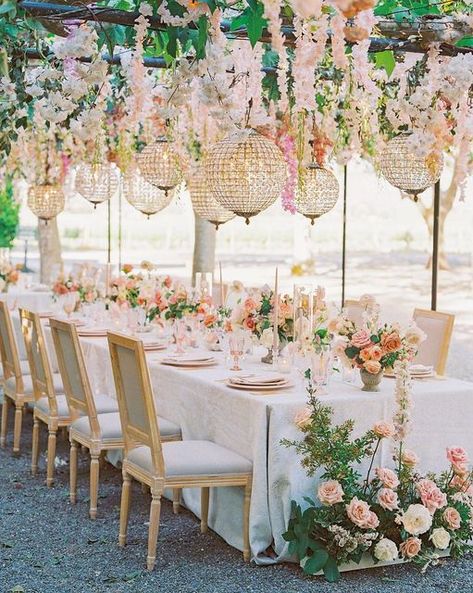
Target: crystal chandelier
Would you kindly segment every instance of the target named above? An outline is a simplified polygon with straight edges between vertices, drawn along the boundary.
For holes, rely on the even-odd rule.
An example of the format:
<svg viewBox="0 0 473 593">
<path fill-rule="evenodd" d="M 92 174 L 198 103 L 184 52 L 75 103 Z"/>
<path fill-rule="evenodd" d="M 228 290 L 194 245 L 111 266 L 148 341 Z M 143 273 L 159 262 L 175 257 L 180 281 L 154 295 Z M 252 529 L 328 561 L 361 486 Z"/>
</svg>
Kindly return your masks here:
<svg viewBox="0 0 473 593">
<path fill-rule="evenodd" d="M 157 139 L 154 143 L 147 145 L 137 156 L 137 164 L 143 178 L 148 182 L 167 193 L 182 181 L 182 173 L 178 155 L 174 150 L 166 138 L 162 137 Z"/>
<path fill-rule="evenodd" d="M 272 205 L 281 194 L 287 178 L 287 168 L 282 152 L 273 142 L 253 129 L 247 128 L 230 136 L 214 145 L 210 150 L 205 161 L 205 172 L 209 187 L 217 201 L 225 208 L 244 218 L 248 225 L 250 217 L 254 216 Z"/>
<path fill-rule="evenodd" d="M 58 215 L 64 209 L 65 201 L 63 190 L 61 186 L 45 184 L 43 185 L 34 185 L 30 187 L 28 193 L 27 204 L 30 209 L 38 218 L 47 222 Z"/>
<path fill-rule="evenodd" d="M 316 219 L 328 212 L 334 207 L 338 199 L 339 193 L 339 184 L 337 179 L 331 171 L 321 166 L 312 161 L 305 169 L 300 185 L 296 188 L 295 197 L 296 210 L 311 220 L 312 226 Z"/>
<path fill-rule="evenodd" d="M 84 163 L 79 166 L 76 173 L 75 184 L 75 188 L 77 192 L 94 205 L 94 209 L 99 204 L 108 200 L 116 193 L 119 183 L 118 173 L 114 166 L 110 163 L 93 163 L 92 164 Z"/>
<path fill-rule="evenodd" d="M 418 201 L 418 195 L 433 185 L 439 180 L 443 166 L 443 156 L 434 154 L 431 155 L 426 158 L 418 156 L 412 152 L 409 146 L 408 139 L 411 133 L 402 133 L 388 142 L 377 163 L 382 174 L 390 184 L 411 196 L 414 201 Z"/>
<path fill-rule="evenodd" d="M 140 173 L 138 169 L 134 169 L 124 175 L 123 184 L 123 195 L 130 204 L 149 218 L 169 205 L 172 200 L 174 192 L 166 192 L 146 181 Z"/>
<path fill-rule="evenodd" d="M 192 176 L 186 181 L 188 190 L 190 195 L 194 212 L 200 217 L 211 222 L 218 229 L 219 225 L 223 224 L 237 216 L 232 212 L 224 208 L 213 196 L 208 186 L 203 166 L 199 166 Z"/>
</svg>

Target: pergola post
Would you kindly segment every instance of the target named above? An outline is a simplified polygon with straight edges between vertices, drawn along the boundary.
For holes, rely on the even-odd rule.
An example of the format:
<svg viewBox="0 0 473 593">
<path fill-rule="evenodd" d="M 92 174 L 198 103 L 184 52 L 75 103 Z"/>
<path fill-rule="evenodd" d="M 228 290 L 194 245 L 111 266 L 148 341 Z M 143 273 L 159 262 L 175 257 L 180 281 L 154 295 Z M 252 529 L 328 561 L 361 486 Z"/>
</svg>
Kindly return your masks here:
<svg viewBox="0 0 473 593">
<path fill-rule="evenodd" d="M 432 257 L 432 270 L 431 293 L 431 307 L 432 311 L 437 311 L 437 305 L 438 281 L 439 247 L 439 228 L 440 206 L 440 180 L 435 183 L 434 190 L 433 217 L 433 234 Z"/>
</svg>

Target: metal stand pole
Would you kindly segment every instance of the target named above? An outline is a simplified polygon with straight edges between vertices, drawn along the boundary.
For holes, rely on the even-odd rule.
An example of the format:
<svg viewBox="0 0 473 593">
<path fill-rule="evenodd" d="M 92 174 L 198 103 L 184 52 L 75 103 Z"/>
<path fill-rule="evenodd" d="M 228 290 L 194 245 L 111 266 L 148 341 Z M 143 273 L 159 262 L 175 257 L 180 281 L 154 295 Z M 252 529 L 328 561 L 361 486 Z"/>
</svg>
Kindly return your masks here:
<svg viewBox="0 0 473 593">
<path fill-rule="evenodd" d="M 118 225 L 118 269 L 121 270 L 122 268 L 122 175 L 120 174 L 119 184 L 118 203 L 118 218 L 119 216 Z"/>
<path fill-rule="evenodd" d="M 347 209 L 347 165 L 344 165 L 343 176 L 343 219 L 342 242 L 342 289 L 341 304 L 343 308 L 345 301 L 346 275 L 346 231 Z"/>
<path fill-rule="evenodd" d="M 439 227 L 440 205 L 440 181 L 437 181 L 434 187 L 433 219 L 433 235 L 432 258 L 431 262 L 432 266 L 431 301 L 431 309 L 436 312 L 437 308 L 438 277 L 439 251 Z"/>
</svg>

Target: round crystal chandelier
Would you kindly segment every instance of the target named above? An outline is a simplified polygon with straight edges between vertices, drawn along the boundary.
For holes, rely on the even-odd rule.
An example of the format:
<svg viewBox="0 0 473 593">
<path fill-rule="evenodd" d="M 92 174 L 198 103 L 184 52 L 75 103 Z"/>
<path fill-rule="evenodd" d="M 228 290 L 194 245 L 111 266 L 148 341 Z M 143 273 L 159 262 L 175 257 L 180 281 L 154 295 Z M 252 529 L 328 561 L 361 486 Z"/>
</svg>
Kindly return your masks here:
<svg viewBox="0 0 473 593">
<path fill-rule="evenodd" d="M 94 209 L 99 204 L 108 200 L 116 193 L 119 183 L 119 179 L 117 171 L 112 163 L 93 163 L 92 164 L 84 163 L 79 166 L 76 173 L 75 184 L 75 188 L 77 192 L 94 205 Z"/>
<path fill-rule="evenodd" d="M 378 165 L 382 174 L 389 183 L 409 195 L 414 201 L 418 201 L 418 195 L 433 185 L 439 180 L 443 166 L 443 156 L 434 154 L 431 155 L 426 158 L 420 157 L 413 153 L 409 147 L 408 139 L 411 133 L 402 133 L 388 142 L 385 149 L 380 156 L 378 160 Z"/>
<path fill-rule="evenodd" d="M 273 142 L 253 129 L 247 128 L 230 136 L 214 145 L 210 150 L 205 161 L 205 173 L 209 187 L 217 201 L 225 208 L 244 218 L 248 225 L 250 217 L 254 216 L 272 205 L 282 192 L 287 178 L 287 168 L 282 152 Z"/>
<path fill-rule="evenodd" d="M 146 215 L 148 219 L 154 214 L 162 210 L 169 205 L 172 200 L 174 192 L 165 192 L 146 181 L 137 169 L 133 169 L 124 176 L 123 183 L 123 195 L 129 203 L 139 211 Z"/>
<path fill-rule="evenodd" d="M 30 209 L 38 218 L 47 222 L 63 211 L 65 203 L 65 199 L 62 187 L 58 185 L 53 185 L 46 184 L 42 185 L 34 185 L 30 187 L 28 193 L 27 204 Z"/>
<path fill-rule="evenodd" d="M 201 165 L 187 181 L 187 186 L 191 199 L 194 212 L 200 217 L 211 222 L 218 229 L 220 225 L 232 219 L 236 216 L 233 212 L 224 208 L 213 196 L 208 186 L 204 168 Z"/>
<path fill-rule="evenodd" d="M 182 172 L 180 166 L 179 157 L 165 137 L 160 137 L 154 142 L 145 147 L 137 156 L 137 164 L 143 178 L 148 182 L 162 190 L 167 194 L 170 190 L 177 186 L 182 180 Z"/>
<path fill-rule="evenodd" d="M 311 220 L 311 225 L 314 225 L 316 219 L 330 211 L 335 205 L 339 196 L 339 183 L 333 172 L 313 162 L 308 165 L 304 171 L 302 182 L 296 189 L 295 196 L 295 202 L 297 211 Z"/>
</svg>

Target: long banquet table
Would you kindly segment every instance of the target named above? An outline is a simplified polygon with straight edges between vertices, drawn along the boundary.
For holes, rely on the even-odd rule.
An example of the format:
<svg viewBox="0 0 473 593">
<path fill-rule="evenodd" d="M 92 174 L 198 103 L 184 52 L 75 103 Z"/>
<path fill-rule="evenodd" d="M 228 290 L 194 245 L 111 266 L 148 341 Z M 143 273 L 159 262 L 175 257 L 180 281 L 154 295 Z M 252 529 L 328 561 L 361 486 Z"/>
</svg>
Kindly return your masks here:
<svg viewBox="0 0 473 593">
<path fill-rule="evenodd" d="M 223 382 L 231 374 L 221 353 L 216 353 L 218 366 L 188 370 L 163 365 L 159 362 L 163 352 L 147 354 L 158 411 L 160 415 L 180 425 L 183 439 L 208 439 L 237 452 L 253 461 L 254 475 L 250 519 L 250 538 L 252 554 L 257 563 L 263 564 L 276 561 L 265 552 L 271 545 L 276 553 L 276 560 L 288 559 L 287 547 L 281 535 L 285 531 L 290 512 L 290 499 L 302 500 L 304 496 L 313 496 L 318 478 L 307 478 L 294 451 L 280 445 L 281 438 L 298 439 L 301 435 L 293 422 L 295 414 L 305 405 L 306 395 L 299 379 L 293 374 L 294 387 L 272 395 L 256 395 L 232 389 Z M 473 452 L 473 384 L 450 378 L 413 381 L 412 431 L 406 444 L 420 456 L 420 470 L 438 471 L 445 468 L 445 450 L 447 446 L 461 445 Z M 333 379 L 328 394 L 321 397 L 334 411 L 334 421 L 339 422 L 352 418 L 355 422 L 355 434 L 365 431 L 377 421 L 391 419 L 394 408 L 394 380 L 385 378 L 379 393 L 362 392 L 359 384 L 349 384 Z M 242 549 L 242 491 L 237 488 L 219 488 L 212 491 L 209 519 L 209 526 L 235 548 Z M 111 368 L 106 339 L 83 337 L 81 341 L 94 392 L 115 395 Z M 184 504 L 197 516 L 200 512 L 200 491 L 187 489 L 183 493 Z M 390 464 L 392 455 L 389 445 L 385 442 L 378 452 L 377 464 Z M 261 372 L 263 365 L 254 357 L 243 361 L 244 370 Z"/>
</svg>

